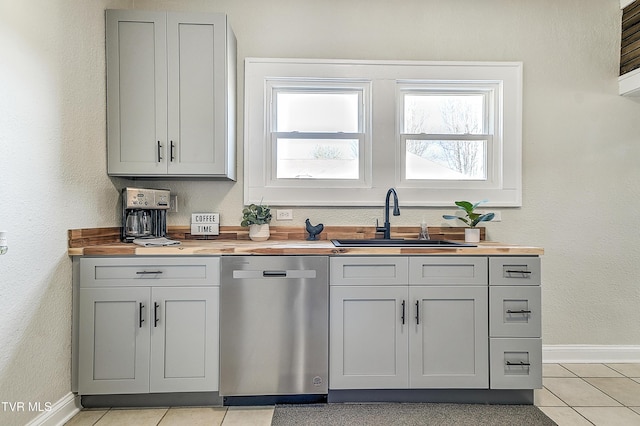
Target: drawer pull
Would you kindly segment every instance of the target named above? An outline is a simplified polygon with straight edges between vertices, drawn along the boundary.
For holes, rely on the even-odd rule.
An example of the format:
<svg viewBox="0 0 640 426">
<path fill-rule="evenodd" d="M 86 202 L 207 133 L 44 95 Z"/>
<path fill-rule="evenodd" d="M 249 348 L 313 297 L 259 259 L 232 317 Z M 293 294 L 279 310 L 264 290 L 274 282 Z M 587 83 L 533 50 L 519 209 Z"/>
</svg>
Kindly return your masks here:
<svg viewBox="0 0 640 426">
<path fill-rule="evenodd" d="M 405 325 L 405 300 L 403 300 L 401 305 L 402 307 L 402 316 L 401 314 L 402 325 Z"/>
<path fill-rule="evenodd" d="M 419 314 L 419 301 L 416 301 L 416 315 L 415 320 L 416 318 L 416 323 L 417 325 L 421 324 L 419 322 L 420 317 Z"/>
<path fill-rule="evenodd" d="M 533 271 L 519 270 L 506 270 L 505 272 L 510 274 L 514 273 L 521 274 L 531 274 L 532 272 Z"/>
<path fill-rule="evenodd" d="M 163 159 L 161 155 L 161 150 L 162 146 L 160 141 L 157 141 L 157 161 L 159 164 L 162 160 Z"/>
<path fill-rule="evenodd" d="M 529 314 L 533 311 L 527 310 L 507 310 L 506 312 L 510 314 Z"/>
<path fill-rule="evenodd" d="M 506 361 L 506 365 L 509 366 L 528 366 L 532 365 L 530 363 L 526 363 L 521 361 L 520 362 L 516 362 Z"/>
<path fill-rule="evenodd" d="M 142 328 L 142 325 L 144 321 L 143 314 L 143 312 L 144 304 L 140 302 L 139 305 L 139 328 Z"/>
<path fill-rule="evenodd" d="M 161 274 L 164 272 L 162 271 L 137 271 L 136 274 L 139 275 L 159 274 Z"/>
</svg>

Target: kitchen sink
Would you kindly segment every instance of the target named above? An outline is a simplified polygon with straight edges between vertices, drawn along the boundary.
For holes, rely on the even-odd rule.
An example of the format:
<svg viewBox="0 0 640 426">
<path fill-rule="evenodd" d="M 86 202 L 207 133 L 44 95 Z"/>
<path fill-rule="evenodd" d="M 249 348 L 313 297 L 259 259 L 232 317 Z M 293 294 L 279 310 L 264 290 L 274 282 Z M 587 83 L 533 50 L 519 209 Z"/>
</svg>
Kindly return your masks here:
<svg viewBox="0 0 640 426">
<path fill-rule="evenodd" d="M 331 242 L 337 247 L 426 247 L 431 248 L 468 247 L 476 247 L 476 245 L 463 242 L 459 242 L 447 240 L 424 240 L 402 239 L 335 239 Z"/>
</svg>

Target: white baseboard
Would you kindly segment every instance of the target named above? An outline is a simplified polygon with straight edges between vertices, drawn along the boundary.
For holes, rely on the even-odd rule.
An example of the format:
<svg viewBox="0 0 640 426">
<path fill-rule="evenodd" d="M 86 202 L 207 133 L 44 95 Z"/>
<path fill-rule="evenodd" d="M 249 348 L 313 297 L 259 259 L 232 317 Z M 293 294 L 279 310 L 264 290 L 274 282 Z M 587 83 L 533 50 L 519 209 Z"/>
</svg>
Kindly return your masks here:
<svg viewBox="0 0 640 426">
<path fill-rule="evenodd" d="M 640 363 L 640 345 L 543 345 L 542 350 L 542 355 L 543 363 Z"/>
<path fill-rule="evenodd" d="M 80 411 L 81 407 L 79 399 L 76 395 L 70 392 L 52 405 L 50 410 L 44 411 L 25 426 L 61 426 L 69 420 Z"/>
</svg>

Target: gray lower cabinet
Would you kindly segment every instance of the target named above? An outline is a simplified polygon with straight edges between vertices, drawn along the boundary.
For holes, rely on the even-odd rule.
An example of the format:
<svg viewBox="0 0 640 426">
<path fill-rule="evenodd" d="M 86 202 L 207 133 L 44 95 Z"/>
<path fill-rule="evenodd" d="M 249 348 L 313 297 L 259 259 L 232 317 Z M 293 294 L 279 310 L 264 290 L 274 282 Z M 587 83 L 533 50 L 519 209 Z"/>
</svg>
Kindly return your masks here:
<svg viewBox="0 0 640 426">
<path fill-rule="evenodd" d="M 409 314 L 407 313 L 408 294 L 406 286 L 337 286 L 330 287 L 330 362 L 329 385 L 330 389 L 388 389 L 405 388 L 409 387 L 408 344 L 409 332 L 407 324 Z"/>
<path fill-rule="evenodd" d="M 487 258 L 445 257 L 367 257 L 349 258 L 337 257 L 331 259 L 330 300 L 330 389 L 476 388 L 488 388 Z"/>
<path fill-rule="evenodd" d="M 156 257 L 152 258 L 81 258 L 79 270 L 79 315 L 77 341 L 78 359 L 78 393 L 82 395 L 107 394 L 218 391 L 219 329 L 219 257 Z"/>
<path fill-rule="evenodd" d="M 491 374 L 490 381 L 492 389 L 533 389 L 542 387 L 541 301 L 540 259 L 536 257 L 505 257 L 490 257 L 489 289 L 490 305 L 490 344 Z"/>
</svg>

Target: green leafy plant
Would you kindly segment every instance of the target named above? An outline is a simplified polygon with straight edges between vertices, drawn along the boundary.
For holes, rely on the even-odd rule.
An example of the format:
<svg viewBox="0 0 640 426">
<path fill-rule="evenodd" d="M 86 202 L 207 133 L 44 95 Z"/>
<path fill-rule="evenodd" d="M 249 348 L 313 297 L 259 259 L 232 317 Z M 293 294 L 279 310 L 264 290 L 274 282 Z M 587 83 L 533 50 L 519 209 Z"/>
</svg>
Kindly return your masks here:
<svg viewBox="0 0 640 426">
<path fill-rule="evenodd" d="M 270 223 L 272 216 L 269 207 L 261 204 L 257 205 L 256 204 L 252 204 L 243 209 L 243 217 L 241 222 L 241 226 L 247 227 L 253 224 L 260 225 L 266 224 Z"/>
<path fill-rule="evenodd" d="M 454 215 L 443 215 L 443 219 L 456 219 L 460 220 L 473 229 L 478 223 L 486 221 L 490 221 L 494 218 L 495 214 L 491 213 L 480 214 L 475 212 L 476 207 L 481 204 L 488 200 L 483 200 L 474 204 L 467 201 L 456 201 L 455 204 L 460 209 L 464 211 L 466 215 L 465 217 L 458 216 Z"/>
</svg>

